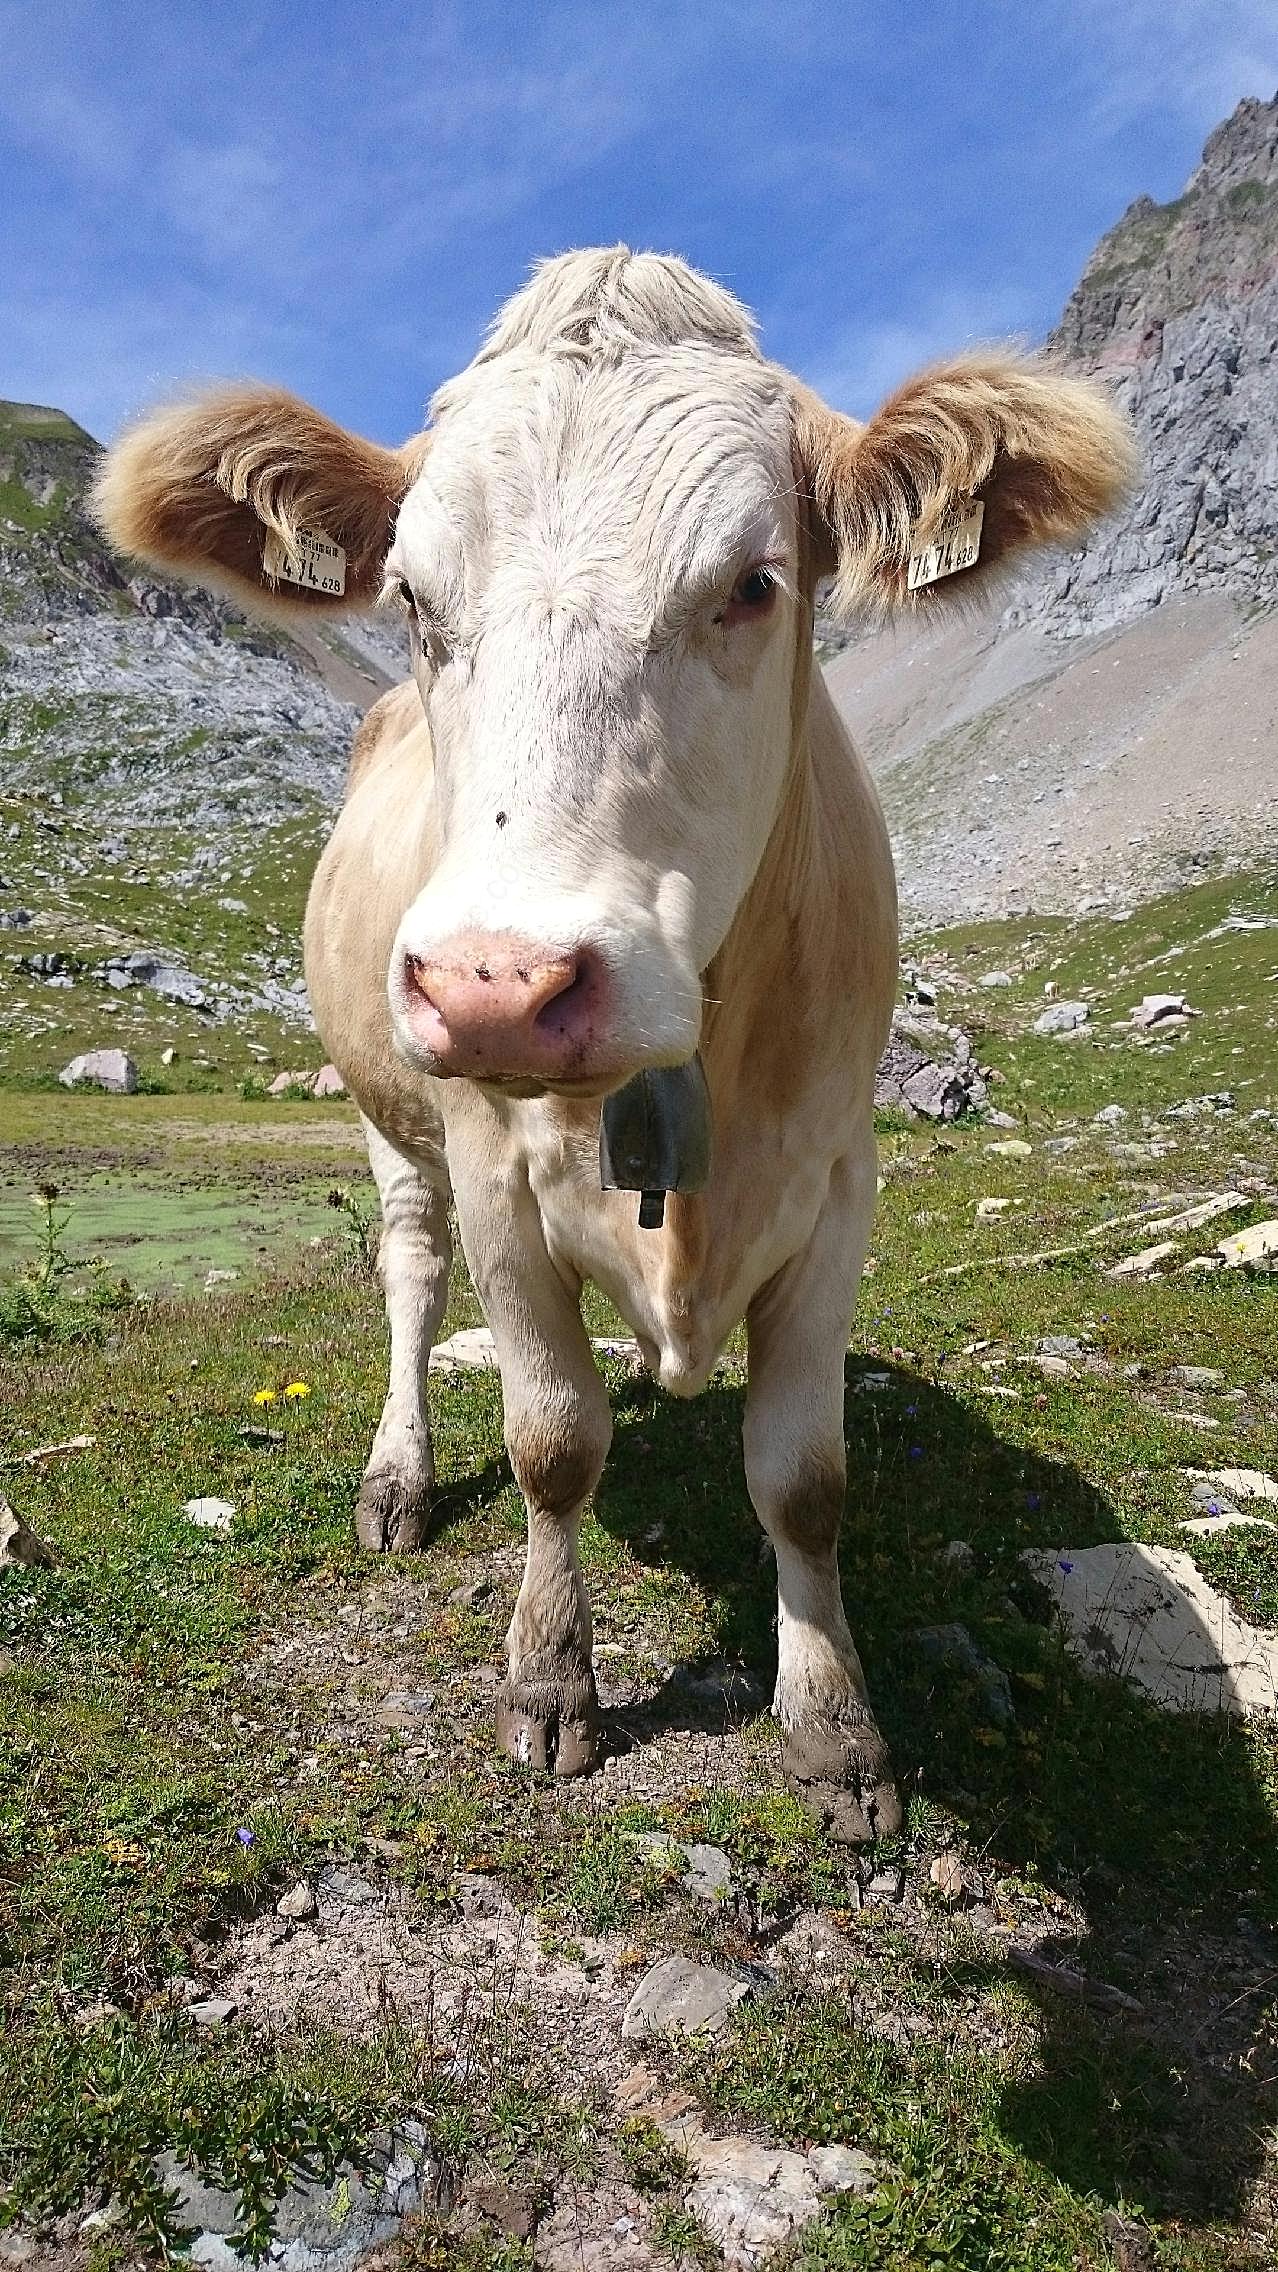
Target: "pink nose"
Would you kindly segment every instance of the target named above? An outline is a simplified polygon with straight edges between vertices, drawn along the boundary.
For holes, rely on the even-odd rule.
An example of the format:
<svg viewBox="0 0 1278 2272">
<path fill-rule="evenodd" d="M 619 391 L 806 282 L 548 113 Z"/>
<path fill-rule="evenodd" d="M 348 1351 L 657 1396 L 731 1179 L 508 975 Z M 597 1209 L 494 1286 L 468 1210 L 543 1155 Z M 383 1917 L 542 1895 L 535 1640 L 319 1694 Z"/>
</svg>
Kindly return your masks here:
<svg viewBox="0 0 1278 2272">
<path fill-rule="evenodd" d="M 601 1048 L 604 987 L 602 965 L 588 948 L 560 952 L 505 934 L 461 936 L 423 956 L 405 955 L 403 975 L 403 1009 L 416 1039 L 429 1051 L 440 1073 L 480 1079 L 558 1079 L 588 1076 Z"/>
</svg>

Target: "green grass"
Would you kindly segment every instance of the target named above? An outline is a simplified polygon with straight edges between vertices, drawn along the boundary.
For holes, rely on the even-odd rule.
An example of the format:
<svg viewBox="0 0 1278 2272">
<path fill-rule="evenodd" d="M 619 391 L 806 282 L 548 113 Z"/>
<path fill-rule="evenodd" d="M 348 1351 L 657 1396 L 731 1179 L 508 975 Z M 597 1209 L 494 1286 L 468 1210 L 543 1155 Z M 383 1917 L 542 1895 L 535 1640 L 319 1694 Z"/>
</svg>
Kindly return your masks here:
<svg viewBox="0 0 1278 2272">
<path fill-rule="evenodd" d="M 253 1248 L 267 1178 L 288 1218 L 261 1284 L 98 1312 L 0 1348 L 0 1461 L 86 1433 L 89 1451 L 0 1469 L 0 1487 L 59 1556 L 57 1568 L 0 1573 L 0 2213 L 46 2214 L 114 2186 L 144 2233 L 160 2213 L 148 2172 L 162 2139 L 218 2170 L 245 2140 L 246 2230 L 307 2155 L 326 2167 L 399 2113 L 422 2118 L 451 2167 L 513 2165 L 533 2151 L 543 2191 L 582 2154 L 612 2168 L 614 2118 L 580 2077 L 519 2067 L 518 2027 L 496 2048 L 530 2098 L 463 2087 L 412 2027 L 346 2046 L 322 2032 L 197 2034 L 164 1995 L 294 1877 L 336 1862 L 406 1886 L 428 1916 L 449 1914 L 459 1870 L 486 1875 L 536 1912 L 548 1948 L 614 1934 L 641 1964 L 674 1946 L 755 1964 L 803 1909 L 841 1919 L 853 1978 L 757 2002 L 725 2041 L 681 2053 L 674 2071 L 717 2115 L 790 2144 L 845 2137 L 876 2152 L 886 2175 L 874 2199 L 844 2203 L 794 2251 L 794 2264 L 859 2272 L 1048 2272 L 1108 2262 L 1102 2215 L 1115 2206 L 1150 2223 L 1164 2269 L 1234 2272 L 1264 2263 L 1274 2193 L 1273 1930 L 1278 1924 L 1278 1757 L 1271 1727 L 1161 1714 L 1125 1686 L 1083 1677 L 1023 1573 L 1020 1550 L 1130 1538 L 1186 1548 L 1187 1465 L 1277 1466 L 1275 1282 L 1230 1272 L 1121 1283 L 1102 1268 L 1144 1238 L 1102 1226 L 1166 1195 L 1257 1184 L 1231 1228 L 1275 1211 L 1273 1084 L 1278 932 L 1215 931 L 1228 914 L 1263 910 L 1264 886 L 1204 885 L 1118 924 L 987 927 L 923 942 L 949 1010 L 973 1027 L 1034 1150 L 1024 1161 L 988 1154 L 989 1128 L 884 1127 L 882 1202 L 848 1370 L 850 1489 L 842 1555 L 847 1606 L 911 1804 L 896 1855 L 922 1893 L 910 1913 L 858 1908 L 854 1865 L 783 1788 L 766 1715 L 747 1721 L 735 1776 L 633 1796 L 530 1785 L 492 1750 L 489 1695 L 473 1670 L 499 1653 L 522 1528 L 492 1375 L 441 1382 L 434 1397 L 441 1528 L 429 1552 L 390 1572 L 352 1547 L 349 1516 L 385 1383 L 381 1306 L 344 1215 L 325 1210 L 323 1247 L 303 1243 L 323 1182 L 357 1180 L 352 1113 L 196 1095 L 119 1099 L 5 1091 L 0 1116 L 22 1198 L 9 1255 L 35 1243 L 34 1183 L 58 1184 L 71 1254 L 108 1242 L 109 1208 L 143 1195 L 136 1278 L 171 1250 L 174 1211 L 210 1207 Z M 725 1659 L 769 1683 L 776 1598 L 740 1472 L 743 1369 L 735 1357 L 691 1408 L 611 1368 L 616 1446 L 583 1533 L 583 1560 L 610 1675 L 680 1710 L 674 1667 Z M 1192 1542 L 1199 1565 L 1260 1625 L 1278 1625 L 1278 1555 L 1263 1531 Z M 1139 2005 L 1096 2012 L 1009 1967 L 1006 1924 L 1051 1926 L 1061 1961 Z M 688 1901 L 662 1858 L 636 1859 L 636 1831 L 722 1845 L 737 1893 L 719 1908 Z M 919 1650 L 918 1628 L 959 1621 L 1008 1675 L 1016 1718 L 991 1723 L 979 1685 Z M 441 2211 L 415 2229 L 410 2264 L 524 2268 L 526 2245 L 460 2227 Z M 991 1924 L 981 1933 L 928 1907 L 928 1860 L 955 1845 L 984 1880 Z M 1145 1050 L 1106 1023 L 1171 979 L 1204 1013 L 1182 1036 Z M 675 2259 L 697 2260 L 676 2173 L 634 2136 L 626 2150 Z M 437 1754 L 422 1774 L 373 1711 L 386 1685 L 433 1692 Z M 1047 976 L 1096 1002 L 1094 1043 L 1048 1043 L 1026 1033 Z M 319 1644 L 345 1631 L 341 1612 L 399 1621 L 351 1670 Z M 182 1503 L 215 1492 L 238 1509 L 227 1538 L 192 1529 Z M 1040 1373 L 1037 1341 L 1072 1333 L 1090 1352 L 1063 1380 Z M 1229 1085 L 1234 1114 L 1169 1118 L 1168 1105 Z M 449 1601 L 458 1580 L 490 1569 L 495 1594 L 472 1608 Z M 1213 1365 L 1221 1387 L 1190 1395 L 1170 1368 Z M 959 984 L 999 962 L 1016 983 L 995 996 Z M 447 1328 L 478 1315 L 459 1273 Z M 1018 1202 L 995 1223 L 974 1219 L 985 1195 Z M 1098 1128 L 1095 1109 L 1117 1099 L 1128 1120 Z M 1018 1252 L 1062 1249 L 1060 1259 L 1017 1269 Z M 266 1652 L 283 1635 L 303 1645 L 278 1667 Z"/>
</svg>

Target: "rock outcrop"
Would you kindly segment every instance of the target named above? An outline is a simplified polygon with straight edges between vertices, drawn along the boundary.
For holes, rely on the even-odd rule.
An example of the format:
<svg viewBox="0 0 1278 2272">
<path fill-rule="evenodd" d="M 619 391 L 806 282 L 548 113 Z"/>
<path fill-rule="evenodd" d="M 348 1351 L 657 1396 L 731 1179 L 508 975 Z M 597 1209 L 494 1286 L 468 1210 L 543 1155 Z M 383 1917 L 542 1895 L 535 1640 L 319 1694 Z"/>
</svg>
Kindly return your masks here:
<svg viewBox="0 0 1278 2272">
<path fill-rule="evenodd" d="M 1078 554 L 1027 582 L 1009 613 L 1010 622 L 1038 622 L 1062 638 L 1128 621 L 1177 594 L 1217 591 L 1261 602 L 1278 600 L 1278 423 L 1274 415 L 1278 357 L 1278 102 L 1246 99 L 1210 136 L 1181 196 L 1162 206 L 1141 195 L 1097 246 L 1047 346 L 1068 367 L 1110 381 L 1136 427 L 1144 459 L 1144 480 L 1127 507 Z"/>
</svg>

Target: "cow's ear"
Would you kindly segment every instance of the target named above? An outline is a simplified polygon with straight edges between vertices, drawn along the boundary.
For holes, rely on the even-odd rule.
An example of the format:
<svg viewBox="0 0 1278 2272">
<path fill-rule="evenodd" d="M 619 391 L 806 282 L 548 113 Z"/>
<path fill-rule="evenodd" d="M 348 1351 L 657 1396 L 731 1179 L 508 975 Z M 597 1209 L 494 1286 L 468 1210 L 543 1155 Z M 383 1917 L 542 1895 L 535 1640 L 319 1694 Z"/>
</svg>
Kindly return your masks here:
<svg viewBox="0 0 1278 2272">
<path fill-rule="evenodd" d="M 353 436 L 287 392 L 261 387 L 236 387 L 153 413 L 127 432 L 107 453 L 95 485 L 94 506 L 102 528 L 121 552 L 228 593 L 257 612 L 285 615 L 368 606 L 377 596 L 398 508 L 425 455 L 426 435 L 395 451 Z"/>
<path fill-rule="evenodd" d="M 1134 477 L 1137 460 L 1129 426 L 1098 388 L 1028 359 L 991 349 L 936 365 L 904 383 L 865 425 L 830 410 L 804 388 L 796 393 L 796 444 L 814 517 L 819 571 L 834 578 L 832 601 L 836 610 L 883 610 L 959 597 L 1024 546 L 1074 540 L 1117 502 Z"/>
</svg>

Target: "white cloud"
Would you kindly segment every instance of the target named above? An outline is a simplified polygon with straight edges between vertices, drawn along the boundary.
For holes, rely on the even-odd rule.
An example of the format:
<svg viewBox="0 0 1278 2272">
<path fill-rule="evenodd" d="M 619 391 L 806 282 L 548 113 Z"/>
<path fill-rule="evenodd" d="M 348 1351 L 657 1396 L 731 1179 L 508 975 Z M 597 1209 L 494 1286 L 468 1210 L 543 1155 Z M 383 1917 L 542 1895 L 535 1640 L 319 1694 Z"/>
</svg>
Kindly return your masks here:
<svg viewBox="0 0 1278 2272">
<path fill-rule="evenodd" d="M 1154 108 L 1178 113 L 1204 134 L 1246 95 L 1271 99 L 1278 85 L 1278 14 L 1271 0 L 1121 0 L 1053 0 L 1089 60 L 1088 104 L 1096 123 L 1112 132 L 1135 123 Z"/>
</svg>

